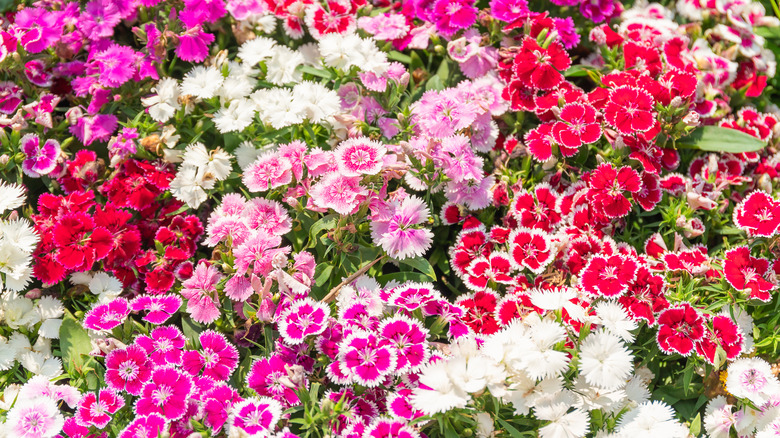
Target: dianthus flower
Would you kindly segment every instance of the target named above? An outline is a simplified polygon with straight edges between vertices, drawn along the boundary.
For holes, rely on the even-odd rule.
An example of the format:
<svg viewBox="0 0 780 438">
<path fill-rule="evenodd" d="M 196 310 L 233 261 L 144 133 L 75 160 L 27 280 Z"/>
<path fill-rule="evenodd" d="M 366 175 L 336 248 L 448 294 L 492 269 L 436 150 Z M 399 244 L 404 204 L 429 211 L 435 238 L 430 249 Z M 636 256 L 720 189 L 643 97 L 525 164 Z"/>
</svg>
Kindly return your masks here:
<svg viewBox="0 0 780 438">
<path fill-rule="evenodd" d="M 636 171 L 626 165 L 616 170 L 612 164 L 603 163 L 588 175 L 587 181 L 589 188 L 587 195 L 593 209 L 608 218 L 619 218 L 628 215 L 631 209 L 631 202 L 625 197 L 625 193 L 637 193 L 641 188 L 641 180 Z"/>
<path fill-rule="evenodd" d="M 137 417 L 130 422 L 125 429 L 120 432 L 117 438 L 153 437 L 162 435 L 166 431 L 168 422 L 164 417 L 158 414 L 152 413 L 152 414 Z"/>
<path fill-rule="evenodd" d="M 514 59 L 512 70 L 515 79 L 527 87 L 540 90 L 550 90 L 561 84 L 564 80 L 562 72 L 569 68 L 571 60 L 562 45 L 555 40 L 546 48 L 541 47 L 534 38 L 526 37 Z"/>
<path fill-rule="evenodd" d="M 780 202 L 775 201 L 773 197 L 762 191 L 757 190 L 752 192 L 734 209 L 733 218 L 734 224 L 738 227 L 746 231 L 751 236 L 770 237 L 777 233 L 777 231 L 780 226 Z"/>
<path fill-rule="evenodd" d="M 86 328 L 99 331 L 106 331 L 111 330 L 120 324 L 126 319 L 130 312 L 129 304 L 127 300 L 123 298 L 116 298 L 109 303 L 97 306 L 85 314 L 83 324 Z"/>
<path fill-rule="evenodd" d="M 16 404 L 8 412 L 4 425 L 8 434 L 18 438 L 52 438 L 58 435 L 62 429 L 64 424 L 64 419 L 53 399 L 46 397 L 42 397 L 31 400 L 18 400 Z"/>
<path fill-rule="evenodd" d="M 317 302 L 308 297 L 303 299 L 295 301 L 289 308 L 280 315 L 278 325 L 281 336 L 288 343 L 293 345 L 302 343 L 309 336 L 318 335 L 325 330 L 330 312 L 328 306 L 323 303 Z"/>
<path fill-rule="evenodd" d="M 176 365 L 181 365 L 182 361 L 182 350 L 185 345 L 185 338 L 181 331 L 175 326 L 162 326 L 152 330 L 149 336 L 142 335 L 136 338 L 136 345 L 142 347 L 148 357 L 155 366 Z"/>
<path fill-rule="evenodd" d="M 126 391 L 130 394 L 135 395 L 140 395 L 142 387 L 148 380 L 151 374 L 151 368 L 146 350 L 136 345 L 131 345 L 125 348 L 113 350 L 107 354 L 105 359 L 106 369 L 105 380 L 109 388 L 121 391 Z"/>
<path fill-rule="evenodd" d="M 391 203 L 379 208 L 377 213 L 373 217 L 370 225 L 372 238 L 378 244 L 392 257 L 400 260 L 410 257 L 418 257 L 425 253 L 432 244 L 433 234 L 428 228 L 417 228 L 428 221 L 429 211 L 423 200 L 415 196 L 409 196 L 399 203 Z"/>
<path fill-rule="evenodd" d="M 266 436 L 275 430 L 276 424 L 281 417 L 282 409 L 280 403 L 268 397 L 260 397 L 258 398 L 251 398 L 240 402 L 233 407 L 232 412 L 228 421 L 231 430 L 236 429 L 238 434 L 242 436 Z"/>
<path fill-rule="evenodd" d="M 130 47 L 113 44 L 111 46 L 95 55 L 93 60 L 97 63 L 99 70 L 98 80 L 100 84 L 109 87 L 119 87 L 133 77 L 136 72 L 136 53 Z"/>
<path fill-rule="evenodd" d="M 596 255 L 591 258 L 581 273 L 580 280 L 583 289 L 590 294 L 597 297 L 601 296 L 609 298 L 618 297 L 629 291 L 629 285 L 634 281 L 638 267 L 638 263 L 632 257 L 628 257 L 616 254 L 610 256 Z"/>
<path fill-rule="evenodd" d="M 84 426 L 94 426 L 99 429 L 103 428 L 110 422 L 111 418 L 110 414 L 114 414 L 125 405 L 124 399 L 111 389 L 103 389 L 97 394 L 93 392 L 86 393 L 79 402 L 76 412 L 76 418 L 79 423 Z"/>
<path fill-rule="evenodd" d="M 378 386 L 387 376 L 395 371 L 397 363 L 396 351 L 388 345 L 383 344 L 375 334 L 368 332 L 354 332 L 342 341 L 339 347 L 339 354 L 338 359 L 341 371 L 344 375 L 348 376 L 361 385 L 369 387 Z"/>
<path fill-rule="evenodd" d="M 239 357 L 238 350 L 221 334 L 210 330 L 200 334 L 199 339 L 201 346 L 199 350 L 186 351 L 183 356 L 182 361 L 182 367 L 185 371 L 194 376 L 198 374 L 202 371 L 202 375 L 213 379 L 217 381 L 222 381 L 227 379 L 237 366 Z"/>
<path fill-rule="evenodd" d="M 693 350 L 696 342 L 700 340 L 704 336 L 705 330 L 704 319 L 700 313 L 688 303 L 683 303 L 665 310 L 660 314 L 657 320 L 658 324 L 657 342 L 661 350 L 668 354 L 677 353 L 687 357 Z"/>
<path fill-rule="evenodd" d="M 642 133 L 650 130 L 656 122 L 655 118 L 656 114 L 653 108 L 655 104 L 654 100 L 651 94 L 643 89 L 629 86 L 621 86 L 610 91 L 609 100 L 603 110 L 606 121 L 620 133 L 626 135 L 637 133 Z"/>
<path fill-rule="evenodd" d="M 39 177 L 43 175 L 47 175 L 54 170 L 57 164 L 57 160 L 60 154 L 61 150 L 59 142 L 53 139 L 47 139 L 43 145 L 40 144 L 40 138 L 34 134 L 27 134 L 20 140 L 20 148 L 26 157 L 22 164 L 22 169 L 25 174 L 31 177 Z"/>
<path fill-rule="evenodd" d="M 222 277 L 216 267 L 203 262 L 200 262 L 196 268 L 192 277 L 184 282 L 181 292 L 182 296 L 188 300 L 187 307 L 187 311 L 195 321 L 207 324 L 216 320 L 220 315 L 219 302 L 216 296 L 216 286 Z"/>
<path fill-rule="evenodd" d="M 339 144 L 334 153 L 337 162 L 341 173 L 346 176 L 375 175 L 382 169 L 383 159 L 387 149 L 379 142 L 373 141 L 366 137 L 359 137 L 357 138 L 351 138 Z"/>
<path fill-rule="evenodd" d="M 360 186 L 360 178 L 344 176 L 337 172 L 333 172 L 326 175 L 310 189 L 310 195 L 313 203 L 319 207 L 332 209 L 338 213 L 343 215 L 347 215 L 353 213 L 367 193 L 366 189 Z"/>
<path fill-rule="evenodd" d="M 131 303 L 131 307 L 134 312 L 147 311 L 148 313 L 142 319 L 147 322 L 154 324 L 162 324 L 177 312 L 183 301 L 178 296 L 170 295 L 152 296 L 154 295 L 142 295 L 135 298 Z"/>
<path fill-rule="evenodd" d="M 155 369 L 152 373 L 150 381 L 144 385 L 141 395 L 135 406 L 135 414 L 141 416 L 148 416 L 154 414 L 159 414 L 167 420 L 175 420 L 183 417 L 186 411 L 188 399 L 193 389 L 192 379 L 184 373 L 172 367 L 161 367 Z"/>
<path fill-rule="evenodd" d="M 770 301 L 772 297 L 770 291 L 775 289 L 775 285 L 764 278 L 768 271 L 769 267 L 769 260 L 762 258 L 752 257 L 750 254 L 750 248 L 746 246 L 739 246 L 726 251 L 723 270 L 725 278 L 730 285 L 736 289 L 742 291 L 749 290 L 749 294 L 750 298 L 757 299 L 764 302 Z"/>
</svg>

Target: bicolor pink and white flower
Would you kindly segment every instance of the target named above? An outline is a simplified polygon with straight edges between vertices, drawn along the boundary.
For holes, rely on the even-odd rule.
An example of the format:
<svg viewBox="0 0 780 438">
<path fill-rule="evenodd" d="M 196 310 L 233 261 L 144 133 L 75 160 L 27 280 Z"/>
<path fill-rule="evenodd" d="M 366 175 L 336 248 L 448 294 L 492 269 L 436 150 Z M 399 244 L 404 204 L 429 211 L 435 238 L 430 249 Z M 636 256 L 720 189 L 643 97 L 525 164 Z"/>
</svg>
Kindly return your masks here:
<svg viewBox="0 0 780 438">
<path fill-rule="evenodd" d="M 326 304 L 316 301 L 307 297 L 296 301 L 284 312 L 280 315 L 278 325 L 281 336 L 289 343 L 293 345 L 302 343 L 307 337 L 317 335 L 323 332 L 326 328 L 330 310 Z"/>
<path fill-rule="evenodd" d="M 124 321 L 130 313 L 130 309 L 129 302 L 123 298 L 116 298 L 106 304 L 99 305 L 85 314 L 83 324 L 86 328 L 98 331 L 107 331 L 116 327 Z"/>
<path fill-rule="evenodd" d="M 182 298 L 171 294 L 166 295 L 142 295 L 135 298 L 131 303 L 131 309 L 135 312 L 139 312 L 144 311 L 149 312 L 141 319 L 152 324 L 161 324 L 165 322 L 178 311 L 182 303 Z"/>
<path fill-rule="evenodd" d="M 281 419 L 282 409 L 278 401 L 267 397 L 259 397 L 257 398 L 250 398 L 237 403 L 233 408 L 228 421 L 230 433 L 231 435 L 256 437 L 269 436 L 276 428 L 276 423 Z"/>
<path fill-rule="evenodd" d="M 53 139 L 49 139 L 41 146 L 41 140 L 36 134 L 27 134 L 20 140 L 20 148 L 26 157 L 22 163 L 22 169 L 25 174 L 32 177 L 39 177 L 51 173 L 57 165 L 57 161 L 61 152 L 60 143 Z"/>
<path fill-rule="evenodd" d="M 397 362 L 397 356 L 395 350 L 389 345 L 383 344 L 374 333 L 358 331 L 349 335 L 340 343 L 338 356 L 341 372 L 345 375 L 350 377 L 363 386 L 372 387 L 378 386 L 385 378 L 396 370 Z"/>
<path fill-rule="evenodd" d="M 334 152 L 334 154 L 339 170 L 341 174 L 350 177 L 365 175 L 376 175 L 382 168 L 383 162 L 383 158 L 386 153 L 386 149 L 382 143 L 372 140 L 366 137 L 356 137 L 341 142 Z"/>
<path fill-rule="evenodd" d="M 135 413 L 140 416 L 148 416 L 157 413 L 167 420 L 177 420 L 185 415 L 189 397 L 193 390 L 193 381 L 187 374 L 172 367 L 160 367 L 153 370 L 150 380 L 144 384 L 141 394 L 135 405 Z"/>
<path fill-rule="evenodd" d="M 106 355 L 105 364 L 106 368 L 105 379 L 108 387 L 120 391 L 126 391 L 130 394 L 135 395 L 140 395 L 143 386 L 148 380 L 151 374 L 152 365 L 149 360 L 148 353 L 144 348 L 136 345 L 130 345 L 125 348 L 113 350 Z"/>
<path fill-rule="evenodd" d="M 212 330 L 209 330 L 199 335 L 200 347 L 198 350 L 191 350 L 183 353 L 182 362 L 182 369 L 194 376 L 202 373 L 203 376 L 211 378 L 217 381 L 222 381 L 227 380 L 230 375 L 236 368 L 238 364 L 239 354 L 237 349 L 229 342 L 225 336 Z"/>
<path fill-rule="evenodd" d="M 508 241 L 511 260 L 518 269 L 526 268 L 536 274 L 542 273 L 555 257 L 556 253 L 549 236 L 541 230 L 525 228 L 518 228 L 510 234 Z"/>
</svg>

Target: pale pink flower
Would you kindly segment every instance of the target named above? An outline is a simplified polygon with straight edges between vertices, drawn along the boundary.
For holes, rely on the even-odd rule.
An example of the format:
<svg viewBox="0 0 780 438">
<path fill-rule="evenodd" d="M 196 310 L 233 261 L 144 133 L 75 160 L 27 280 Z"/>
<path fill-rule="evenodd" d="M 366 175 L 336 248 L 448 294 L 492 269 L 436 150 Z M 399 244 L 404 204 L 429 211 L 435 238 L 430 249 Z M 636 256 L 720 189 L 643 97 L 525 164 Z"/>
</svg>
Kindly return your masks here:
<svg viewBox="0 0 780 438">
<path fill-rule="evenodd" d="M 188 300 L 187 307 L 187 311 L 195 321 L 208 324 L 216 320 L 220 316 L 219 302 L 216 296 L 216 286 L 222 277 L 216 267 L 201 261 L 195 269 L 192 277 L 184 282 L 181 292 L 182 296 Z"/>
<path fill-rule="evenodd" d="M 9 437 L 20 438 L 52 438 L 58 434 L 62 429 L 64 425 L 64 418 L 57 407 L 55 401 L 49 398 L 39 398 L 31 400 L 18 400 L 13 408 L 8 412 L 5 423 L 6 431 Z"/>
<path fill-rule="evenodd" d="M 378 173 L 382 168 L 382 160 L 386 152 L 386 148 L 381 143 L 372 140 L 367 137 L 360 137 L 356 138 L 351 138 L 341 143 L 334 152 L 341 175 L 349 176 L 374 175 Z"/>
<path fill-rule="evenodd" d="M 384 249 L 387 254 L 396 259 L 404 259 L 408 257 L 418 257 L 425 253 L 432 244 L 433 234 L 430 230 L 420 226 L 428 221 L 429 211 L 423 200 L 415 196 L 410 196 L 399 203 L 395 202 L 386 204 L 375 213 L 370 224 L 372 239 Z"/>
<path fill-rule="evenodd" d="M 314 203 L 321 208 L 328 208 L 333 210 L 340 214 L 345 215 L 350 214 L 355 211 L 367 192 L 364 188 L 360 186 L 360 177 L 349 177 L 336 173 L 330 173 L 324 177 L 310 189 L 310 195 Z"/>
</svg>

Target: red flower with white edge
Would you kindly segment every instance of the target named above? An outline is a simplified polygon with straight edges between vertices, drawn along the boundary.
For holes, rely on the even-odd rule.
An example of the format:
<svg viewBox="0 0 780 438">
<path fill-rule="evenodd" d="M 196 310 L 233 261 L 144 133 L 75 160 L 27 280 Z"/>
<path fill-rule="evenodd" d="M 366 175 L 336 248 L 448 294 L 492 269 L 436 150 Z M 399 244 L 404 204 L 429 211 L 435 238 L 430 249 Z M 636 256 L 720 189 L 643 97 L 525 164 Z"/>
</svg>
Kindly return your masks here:
<svg viewBox="0 0 780 438">
<path fill-rule="evenodd" d="M 545 183 L 540 183 L 534 189 L 534 194 L 524 191 L 518 193 L 513 203 L 511 213 L 518 221 L 520 226 L 530 228 L 539 229 L 548 232 L 552 231 L 553 227 L 561 223 L 562 219 L 561 204 L 562 200 L 559 194 L 553 190 L 549 184 Z"/>
<path fill-rule="evenodd" d="M 725 359 L 729 360 L 734 359 L 740 355 L 744 348 L 744 336 L 739 327 L 731 318 L 725 315 L 718 315 L 712 318 L 712 328 L 707 328 L 704 335 L 701 340 L 696 343 L 696 348 L 697 354 L 705 359 L 711 364 L 715 364 L 718 347 L 722 349 L 726 355 Z"/>
<path fill-rule="evenodd" d="M 547 234 L 539 230 L 524 228 L 518 228 L 509 236 L 509 250 L 511 255 L 511 259 L 518 269 L 526 268 L 536 274 L 540 274 L 555 257 L 555 252 L 553 249 L 551 240 Z"/>
<path fill-rule="evenodd" d="M 662 259 L 665 265 L 667 270 L 674 271 L 684 271 L 695 276 L 711 274 L 713 270 L 710 257 L 708 255 L 706 247 L 698 245 L 691 248 L 674 252 L 668 252 L 662 255 Z"/>
<path fill-rule="evenodd" d="M 623 49 L 626 69 L 633 69 L 641 71 L 648 72 L 650 76 L 654 77 L 662 71 L 663 65 L 659 51 L 654 45 L 649 43 L 635 42 L 629 40 L 623 45 Z"/>
<path fill-rule="evenodd" d="M 503 284 L 510 284 L 514 283 L 514 279 L 511 275 L 514 269 L 510 258 L 507 253 L 500 251 L 495 251 L 487 257 L 481 257 L 474 260 L 467 269 L 467 275 L 465 279 L 465 283 L 468 288 L 474 290 L 481 290 L 485 288 L 490 281 Z"/>
<path fill-rule="evenodd" d="M 757 299 L 764 302 L 770 301 L 772 297 L 770 293 L 776 286 L 764 278 L 769 268 L 769 262 L 766 258 L 751 257 L 750 250 L 747 246 L 741 246 L 733 248 L 726 252 L 725 257 L 723 270 L 725 278 L 733 288 L 742 291 L 750 291 L 750 299 Z"/>
<path fill-rule="evenodd" d="M 570 67 L 571 61 L 563 46 L 554 40 L 547 48 L 542 48 L 534 38 L 525 38 L 521 47 L 514 60 L 513 71 L 516 76 L 525 86 L 542 90 L 550 90 L 561 84 L 564 80 L 562 72 Z"/>
<path fill-rule="evenodd" d="M 572 103 L 564 106 L 561 110 L 559 116 L 560 121 L 555 123 L 553 127 L 554 136 L 560 145 L 561 154 L 565 157 L 570 157 L 575 155 L 581 145 L 593 143 L 600 139 L 602 134 L 601 125 L 597 121 L 595 108 L 591 105 L 578 103 Z"/>
<path fill-rule="evenodd" d="M 456 243 L 450 250 L 450 256 L 451 264 L 457 274 L 464 276 L 466 275 L 466 270 L 473 260 L 481 256 L 486 256 L 490 254 L 492 250 L 493 244 L 488 241 L 488 237 L 482 229 L 478 229 L 471 231 L 465 231 L 460 233 Z"/>
<path fill-rule="evenodd" d="M 502 298 L 497 304 L 494 317 L 501 326 L 507 326 L 514 320 L 523 317 L 529 313 L 535 311 L 542 313 L 542 309 L 535 308 L 532 303 L 529 295 L 523 294 L 519 294 L 517 295 L 508 295 Z"/>
<path fill-rule="evenodd" d="M 628 291 L 630 283 L 635 279 L 638 267 L 638 263 L 635 259 L 618 254 L 609 256 L 596 255 L 591 258 L 581 274 L 580 281 L 583 290 L 594 296 L 603 296 L 608 298 L 621 296 Z"/>
<path fill-rule="evenodd" d="M 609 100 L 604 108 L 604 114 L 606 121 L 620 133 L 626 135 L 632 134 L 638 132 L 644 132 L 649 130 L 654 126 L 656 114 L 654 110 L 654 100 L 648 92 L 639 88 L 628 86 L 620 86 L 611 91 L 609 96 Z"/>
<path fill-rule="evenodd" d="M 776 234 L 780 225 L 780 202 L 775 201 L 773 197 L 762 191 L 756 190 L 748 195 L 735 209 L 733 215 L 733 220 L 736 226 L 746 231 L 749 236 L 770 237 Z"/>
<path fill-rule="evenodd" d="M 557 141 L 553 132 L 553 123 L 546 123 L 540 125 L 536 128 L 526 133 L 524 138 L 528 152 L 537 160 L 541 162 L 544 162 L 550 159 L 553 155 L 553 148 L 557 145 Z"/>
<path fill-rule="evenodd" d="M 318 39 L 325 35 L 333 33 L 340 34 L 344 34 L 355 29 L 356 22 L 355 16 L 350 10 L 350 6 L 349 2 L 334 1 L 327 1 L 327 8 L 323 8 L 321 4 L 317 2 L 307 8 L 306 19 L 306 23 L 310 32 L 314 38 Z"/>
<path fill-rule="evenodd" d="M 632 206 L 625 193 L 636 193 L 642 188 L 642 182 L 636 171 L 626 165 L 617 170 L 612 164 L 604 163 L 587 175 L 587 181 L 589 188 L 587 196 L 596 212 L 600 213 L 609 218 L 619 218 L 628 215 Z"/>
<path fill-rule="evenodd" d="M 663 193 L 660 184 L 660 177 L 656 174 L 645 172 L 643 172 L 641 176 L 642 186 L 640 190 L 633 195 L 633 199 L 646 211 L 652 211 L 661 200 Z"/>
<path fill-rule="evenodd" d="M 461 320 L 466 323 L 475 333 L 488 335 L 494 333 L 500 328 L 495 318 L 495 313 L 498 301 L 498 295 L 490 289 L 476 292 L 472 295 L 462 295 L 457 299 L 455 304 L 462 306 L 466 311 Z"/>
<path fill-rule="evenodd" d="M 107 255 L 113 246 L 113 239 L 111 233 L 103 227 L 96 227 L 93 219 L 84 213 L 74 213 L 61 217 L 53 229 L 53 240 L 58 250 L 56 260 L 67 269 L 78 271 L 83 271 L 91 269 L 94 263 Z"/>
<path fill-rule="evenodd" d="M 696 342 L 703 338 L 705 331 L 704 318 L 697 310 L 687 303 L 684 303 L 670 308 L 662 312 L 658 318 L 658 322 L 659 328 L 657 334 L 657 341 L 661 350 L 668 354 L 678 353 L 684 356 L 690 355 L 694 348 Z"/>
<path fill-rule="evenodd" d="M 666 285 L 663 276 L 652 274 L 648 268 L 644 266 L 640 266 L 637 271 L 636 278 L 630 285 L 627 293 L 619 298 L 619 302 L 626 310 L 631 318 L 635 320 L 644 320 L 651 325 L 655 325 L 655 315 L 671 306 L 665 296 Z"/>
</svg>

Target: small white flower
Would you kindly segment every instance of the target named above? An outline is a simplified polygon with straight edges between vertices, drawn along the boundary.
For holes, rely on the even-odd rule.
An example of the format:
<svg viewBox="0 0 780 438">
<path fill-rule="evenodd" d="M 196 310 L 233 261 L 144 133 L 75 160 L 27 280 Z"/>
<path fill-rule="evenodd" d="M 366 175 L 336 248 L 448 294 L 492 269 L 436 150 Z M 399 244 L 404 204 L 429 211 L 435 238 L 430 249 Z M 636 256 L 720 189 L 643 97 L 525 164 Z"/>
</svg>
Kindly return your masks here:
<svg viewBox="0 0 780 438">
<path fill-rule="evenodd" d="M 276 85 L 281 85 L 293 82 L 299 82 L 302 77 L 302 73 L 296 69 L 305 62 L 302 54 L 287 47 L 281 46 L 275 46 L 273 55 L 270 60 L 266 62 L 267 72 L 266 80 Z"/>
<path fill-rule="evenodd" d="M 123 289 L 122 284 L 119 280 L 105 272 L 98 272 L 88 280 L 87 284 L 90 292 L 98 296 L 98 300 L 101 304 L 112 300 L 120 295 Z M 74 282 L 74 278 L 72 276 L 70 281 Z"/>
<path fill-rule="evenodd" d="M 239 98 L 241 99 L 232 100 L 227 107 L 223 107 L 215 114 L 214 121 L 217 128 L 221 133 L 234 132 L 238 132 L 242 131 L 251 124 L 254 119 L 255 111 L 255 104 L 249 99 Z"/>
<path fill-rule="evenodd" d="M 675 420 L 673 409 L 662 401 L 650 401 L 641 404 L 637 407 L 624 414 L 619 420 L 617 428 L 618 437 L 625 438 L 651 437 L 678 438 L 687 438 L 689 433 L 686 427 Z"/>
<path fill-rule="evenodd" d="M 197 142 L 189 145 L 185 150 L 183 157 L 184 165 L 189 165 L 198 168 L 200 172 L 209 174 L 217 180 L 223 180 L 229 176 L 232 168 L 231 162 L 232 156 L 219 147 L 209 152 L 202 143 Z"/>
<path fill-rule="evenodd" d="M 246 76 L 240 75 L 231 75 L 226 78 L 223 83 L 217 94 L 220 97 L 225 100 L 230 101 L 237 99 L 242 99 L 247 97 L 252 93 L 254 86 L 253 80 Z"/>
<path fill-rule="evenodd" d="M 293 99 L 301 103 L 303 115 L 313 123 L 319 123 L 328 118 L 338 113 L 341 109 L 341 102 L 337 93 L 321 84 L 308 81 L 303 81 L 293 87 Z"/>
<path fill-rule="evenodd" d="M 294 98 L 291 90 L 284 88 L 276 88 L 267 90 L 259 90 L 253 93 L 251 97 L 255 104 L 261 119 L 264 123 L 269 124 L 276 129 L 281 129 L 288 126 L 301 123 L 303 120 L 303 107 L 301 103 Z"/>
<path fill-rule="evenodd" d="M 234 152 L 238 164 L 240 169 L 244 170 L 258 158 L 262 154 L 263 150 L 257 148 L 249 141 L 243 141 L 239 146 Z"/>
<path fill-rule="evenodd" d="M 208 99 L 216 95 L 224 80 L 221 72 L 213 67 L 197 66 L 185 75 L 181 84 L 181 93 L 203 99 Z"/>
<path fill-rule="evenodd" d="M 26 194 L 25 189 L 22 185 L 0 181 L 0 215 L 8 210 L 12 210 L 22 206 L 26 198 Z"/>
<path fill-rule="evenodd" d="M 179 86 L 178 82 L 172 78 L 167 77 L 160 80 L 157 84 L 151 91 L 155 92 L 155 95 L 141 99 L 142 103 L 148 108 L 149 114 L 153 120 L 160 122 L 165 122 L 175 115 L 175 112 L 182 107 L 178 99 L 180 95 Z"/>
<path fill-rule="evenodd" d="M 736 397 L 749 399 L 758 406 L 760 406 L 767 402 L 770 398 L 780 394 L 780 383 L 772 372 L 771 367 L 767 362 L 759 358 L 740 358 L 731 363 L 727 370 L 727 378 L 725 383 L 728 392 Z"/>
<path fill-rule="evenodd" d="M 209 190 L 213 188 L 215 180 L 205 181 L 198 176 L 199 172 L 197 167 L 186 165 L 182 165 L 179 169 L 175 178 L 171 181 L 170 190 L 174 198 L 185 203 L 192 208 L 196 208 L 207 199 L 207 194 L 205 190 Z"/>
<path fill-rule="evenodd" d="M 633 368 L 633 357 L 619 338 L 608 331 L 598 331 L 587 336 L 581 346 L 579 368 L 588 383 L 610 390 L 617 389 L 624 386 Z"/>
<path fill-rule="evenodd" d="M 626 342 L 633 342 L 635 336 L 630 332 L 636 329 L 637 325 L 629 316 L 623 307 L 615 301 L 605 301 L 597 303 L 594 307 L 601 324 L 610 332 L 618 336 Z"/>
<path fill-rule="evenodd" d="M 276 42 L 270 38 L 262 37 L 257 37 L 243 43 L 239 48 L 238 53 L 238 57 L 245 63 L 253 66 L 270 58 L 275 54 L 274 49 L 276 46 Z"/>
</svg>

